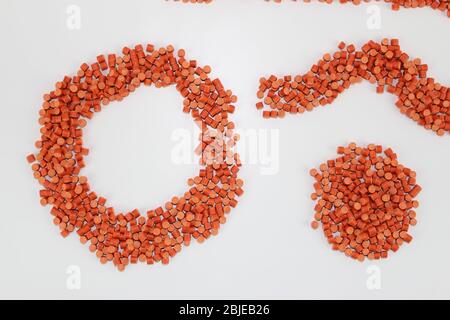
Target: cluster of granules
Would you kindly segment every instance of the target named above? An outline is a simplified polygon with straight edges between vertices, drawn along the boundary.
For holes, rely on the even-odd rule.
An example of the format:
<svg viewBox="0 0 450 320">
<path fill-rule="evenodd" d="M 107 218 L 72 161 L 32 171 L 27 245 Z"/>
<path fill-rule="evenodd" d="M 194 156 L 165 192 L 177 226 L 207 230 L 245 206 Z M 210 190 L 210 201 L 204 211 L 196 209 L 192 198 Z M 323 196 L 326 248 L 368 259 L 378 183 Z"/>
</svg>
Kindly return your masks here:
<svg viewBox="0 0 450 320">
<path fill-rule="evenodd" d="M 171 1 L 186 3 L 205 3 L 207 4 L 212 2 L 214 0 L 173 0 Z M 167 0 L 165 1 L 169 1 L 171 0 Z"/>
<path fill-rule="evenodd" d="M 395 11 L 399 10 L 401 8 L 422 8 L 427 7 L 445 12 L 449 18 L 450 16 L 450 1 L 446 0 L 382 0 L 384 2 L 391 4 L 391 9 Z M 344 4 L 349 3 L 354 5 L 358 5 L 364 2 L 373 2 L 370 0 L 338 0 L 339 3 Z M 214 0 L 171 0 L 173 1 L 185 3 L 210 3 Z M 337 1 L 333 0 L 318 0 L 318 2 L 323 3 L 331 4 Z M 289 0 L 295 2 L 302 2 L 307 3 L 314 2 L 311 0 Z M 282 3 L 284 0 L 263 0 L 269 2 Z M 374 0 L 377 2 L 382 1 L 380 0 Z"/>
<path fill-rule="evenodd" d="M 445 12 L 449 18 L 450 16 L 450 2 L 447 0 L 382 0 L 384 2 L 391 4 L 391 9 L 395 11 L 399 10 L 401 8 L 407 8 L 405 9 L 414 8 L 422 8 L 427 7 Z M 368 0 L 337 0 L 339 1 L 331 0 L 318 0 L 318 2 L 330 4 L 337 2 L 344 4 L 349 4 L 358 5 L 364 2 L 368 3 L 374 1 Z M 313 0 L 291 0 L 289 1 L 310 3 Z M 279 3 L 283 2 L 283 0 L 266 0 L 264 1 Z M 375 0 L 377 2 L 382 1 L 380 0 Z"/>
<path fill-rule="evenodd" d="M 376 92 L 381 93 L 386 91 L 398 97 L 396 105 L 401 112 L 427 129 L 433 130 L 436 134 L 441 136 L 450 132 L 450 90 L 427 76 L 427 65 L 421 63 L 420 59 L 411 60 L 407 54 L 401 51 L 398 40 L 383 39 L 380 43 L 371 41 L 362 46 L 361 50 L 356 50 L 355 46 L 351 44 L 346 46 L 342 41 L 339 45 L 339 50 L 332 54 L 326 53 L 306 74 L 279 78 L 273 75 L 268 78 L 261 78 L 257 97 L 264 100 L 256 104 L 257 109 L 265 109 L 262 117 L 269 118 L 283 117 L 287 113 L 295 114 L 313 110 L 315 107 L 322 106 L 332 103 L 337 97 L 341 93 L 352 85 L 364 79 L 377 85 Z"/>
<path fill-rule="evenodd" d="M 102 263 L 110 261 L 121 271 L 130 263 L 145 262 L 150 265 L 157 261 L 165 264 L 193 238 L 200 242 L 218 233 L 221 224 L 226 222 L 227 215 L 237 204 L 237 197 L 243 194 L 243 181 L 237 177 L 240 165 L 239 155 L 233 151 L 238 137 L 233 131 L 234 125 L 228 115 L 234 112 L 236 99 L 230 90 L 225 90 L 219 79 L 211 80 L 208 75 L 212 69 L 208 66 L 200 67 L 195 60 L 186 60 L 184 50 L 179 50 L 176 55 L 172 46 L 155 49 L 153 45 L 138 45 L 133 48 L 124 47 L 121 55 L 99 55 L 95 64 L 82 64 L 75 77 L 66 76 L 62 81 L 56 83 L 54 90 L 45 95 L 39 118 L 41 137 L 35 144 L 39 152 L 28 156 L 35 177 L 43 188 L 40 192 L 41 205 L 52 205 L 51 213 L 54 217 L 54 223 L 61 229 L 61 235 L 65 237 L 75 230 L 82 243 L 89 243 L 89 249 L 96 254 Z M 162 206 L 142 214 L 137 210 L 121 213 L 115 212 L 114 208 L 107 205 L 107 200 L 91 190 L 88 179 L 79 173 L 85 165 L 84 158 L 89 152 L 83 145 L 83 129 L 94 114 L 113 101 L 120 101 L 140 86 L 152 84 L 159 88 L 174 85 L 184 98 L 183 111 L 190 114 L 201 127 L 200 144 L 197 149 L 202 167 L 197 175 L 188 181 L 189 188 L 183 195 L 173 198 Z"/>
<path fill-rule="evenodd" d="M 312 228 L 317 229 L 321 223 L 324 234 L 334 250 L 338 250 L 357 260 L 387 258 L 389 251 L 396 252 L 404 242 L 408 243 L 413 239 L 409 232 L 409 227 L 416 225 L 416 214 L 414 210 L 420 204 L 414 199 L 422 189 L 416 182 L 416 173 L 398 162 L 396 154 L 389 148 L 383 151 L 382 146 L 370 144 L 366 147 L 358 147 L 355 143 L 351 143 L 346 147 L 337 147 L 339 157 L 321 164 L 319 170 L 313 169 L 309 172 L 315 179 L 314 187 L 315 191 L 311 196 L 313 200 L 317 200 Z"/>
</svg>

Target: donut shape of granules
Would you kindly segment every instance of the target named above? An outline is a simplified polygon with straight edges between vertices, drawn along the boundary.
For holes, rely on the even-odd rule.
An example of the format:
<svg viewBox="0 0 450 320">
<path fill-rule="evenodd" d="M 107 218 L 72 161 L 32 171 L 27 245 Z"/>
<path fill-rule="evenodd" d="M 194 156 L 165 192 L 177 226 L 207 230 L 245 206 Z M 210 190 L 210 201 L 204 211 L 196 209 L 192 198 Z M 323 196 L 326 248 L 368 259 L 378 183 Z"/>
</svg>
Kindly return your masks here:
<svg viewBox="0 0 450 320">
<path fill-rule="evenodd" d="M 209 76 L 211 70 L 210 66 L 200 67 L 195 60 L 188 60 L 182 48 L 176 54 L 172 45 L 157 49 L 151 44 L 145 46 L 137 45 L 133 48 L 124 47 L 121 54 L 98 55 L 96 62 L 89 64 L 83 63 L 75 76 L 65 76 L 63 80 L 56 83 L 55 88 L 44 96 L 42 107 L 39 112 L 39 119 L 41 138 L 34 144 L 40 150 L 27 156 L 35 177 L 42 187 L 40 191 L 41 204 L 50 206 L 54 224 L 58 226 L 63 238 L 76 231 L 82 244 L 89 243 L 89 250 L 95 253 L 102 263 L 112 262 L 121 272 L 127 265 L 141 262 L 152 264 L 159 261 L 165 264 L 193 239 L 201 242 L 218 233 L 221 225 L 226 222 L 227 215 L 237 204 L 237 198 L 243 194 L 243 181 L 237 177 L 240 166 L 239 155 L 233 151 L 239 137 L 233 132 L 235 125 L 228 117 L 235 109 L 236 96 L 224 88 L 219 79 L 211 80 Z M 195 151 L 199 156 L 201 168 L 198 175 L 188 180 L 188 190 L 182 195 L 174 197 L 159 207 L 141 214 L 138 210 L 120 213 L 107 204 L 107 200 L 92 190 L 87 177 L 80 175 L 88 150 L 83 145 L 83 129 L 94 115 L 113 101 L 121 101 L 142 85 L 160 88 L 174 85 L 183 98 L 183 112 L 189 113 L 200 128 L 199 144 Z"/>
<path fill-rule="evenodd" d="M 450 17 L 450 1 L 446 0 L 375 0 L 375 2 L 380 2 L 382 1 L 386 3 L 391 4 L 391 8 L 393 11 L 397 11 L 401 9 L 408 9 L 421 8 L 428 7 L 434 10 L 438 10 L 446 13 L 447 17 Z M 348 4 L 359 5 L 364 2 L 367 3 L 374 2 L 371 0 L 339 0 L 339 4 Z M 176 2 L 187 3 L 208 4 L 213 2 L 213 0 L 171 0 Z M 332 4 L 337 1 L 331 0 L 317 0 L 321 3 Z M 291 2 L 300 2 L 309 3 L 313 1 L 309 0 L 291 0 Z M 282 0 L 263 0 L 267 2 L 280 3 L 284 2 Z"/>
<path fill-rule="evenodd" d="M 412 237 L 408 230 L 417 223 L 415 209 L 419 206 L 419 202 L 414 199 L 420 192 L 421 188 L 416 181 L 416 172 L 400 164 L 397 158 L 397 154 L 390 148 L 385 149 L 380 145 L 370 144 L 364 147 L 359 147 L 354 142 L 345 147 L 341 146 L 337 148 L 338 157 L 321 164 L 318 169 L 310 169 L 310 175 L 315 179 L 314 190 L 311 196 L 312 200 L 316 201 L 314 218 L 310 225 L 314 230 L 321 226 L 324 234 L 333 250 L 340 251 L 349 257 L 361 261 L 367 259 L 374 260 L 387 258 L 390 252 L 396 252 L 402 244 L 412 242 Z"/>
<path fill-rule="evenodd" d="M 398 39 L 383 39 L 379 42 L 369 41 L 358 50 L 353 44 L 347 45 L 342 41 L 338 46 L 339 50 L 331 54 L 327 53 L 303 75 L 289 75 L 279 78 L 273 75 L 267 78 L 261 78 L 257 97 L 262 100 L 256 104 L 256 108 L 262 111 L 263 118 L 276 118 L 283 117 L 287 114 L 301 114 L 307 111 L 311 111 L 318 107 L 330 104 L 343 92 L 355 84 L 365 80 L 375 85 L 377 93 L 387 92 L 396 96 L 397 100 L 395 104 L 399 111 L 418 124 L 440 136 L 450 133 L 450 89 L 427 76 L 428 65 L 422 63 L 420 59 L 411 59 L 406 53 L 401 50 Z"/>
</svg>

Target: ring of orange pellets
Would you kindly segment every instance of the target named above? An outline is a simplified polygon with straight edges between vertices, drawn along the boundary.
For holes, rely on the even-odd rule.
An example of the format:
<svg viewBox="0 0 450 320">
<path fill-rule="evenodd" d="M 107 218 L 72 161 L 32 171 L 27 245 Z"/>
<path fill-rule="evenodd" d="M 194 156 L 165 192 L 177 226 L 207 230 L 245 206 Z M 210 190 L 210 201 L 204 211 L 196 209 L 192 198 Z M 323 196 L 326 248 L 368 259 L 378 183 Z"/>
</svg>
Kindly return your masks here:
<svg viewBox="0 0 450 320">
<path fill-rule="evenodd" d="M 210 66 L 200 67 L 195 60 L 187 60 L 182 49 L 175 54 L 172 45 L 157 50 L 150 44 L 145 48 L 141 45 L 123 48 L 121 57 L 113 54 L 97 56 L 97 62 L 90 64 L 82 64 L 76 76 L 67 76 L 61 81 L 56 83 L 54 90 L 45 95 L 39 118 L 41 137 L 35 144 L 40 151 L 27 157 L 36 178 L 43 188 L 40 192 L 41 205 L 52 205 L 51 213 L 54 217 L 54 223 L 61 229 L 61 235 L 65 237 L 74 231 L 78 234 L 82 243 L 89 243 L 89 249 L 104 263 L 112 261 L 119 270 L 123 270 L 130 263 L 145 262 L 150 265 L 156 262 L 169 263 L 169 259 L 181 250 L 183 245 L 189 245 L 192 238 L 200 242 L 218 233 L 221 224 L 226 222 L 227 215 L 237 204 L 237 197 L 243 194 L 243 181 L 237 177 L 240 165 L 238 153 L 233 152 L 238 136 L 233 133 L 234 125 L 228 115 L 234 112 L 236 99 L 230 90 L 225 90 L 219 79 L 211 80 L 208 75 L 211 71 Z M 136 209 L 130 212 L 116 213 L 113 207 L 107 205 L 107 200 L 92 191 L 87 178 L 79 173 L 85 165 L 84 158 L 89 152 L 83 145 L 83 129 L 94 114 L 113 101 L 121 101 L 141 85 L 154 85 L 158 88 L 174 85 L 184 98 L 183 111 L 190 114 L 202 130 L 196 152 L 200 157 L 201 168 L 198 175 L 188 180 L 189 189 L 183 195 L 173 198 L 162 206 L 142 214 Z"/>
<path fill-rule="evenodd" d="M 383 2 L 387 3 L 391 3 L 391 10 L 397 11 L 401 8 L 421 8 L 428 7 L 437 10 L 442 11 L 447 13 L 447 17 L 450 17 L 450 2 L 447 0 L 382 0 Z M 359 5 L 364 2 L 373 2 L 370 0 L 337 0 L 342 4 L 350 3 L 354 5 Z M 177 2 L 188 3 L 210 3 L 214 0 L 173 0 Z M 318 2 L 323 3 L 331 4 L 337 1 L 333 0 L 318 0 Z M 312 0 L 290 0 L 296 2 L 301 2 L 308 3 L 312 2 Z M 267 2 L 271 2 L 280 3 L 284 1 L 280 0 L 264 0 Z M 380 0 L 374 0 L 377 2 L 382 1 Z"/>
<path fill-rule="evenodd" d="M 300 114 L 305 111 L 311 111 L 316 107 L 330 104 L 344 91 L 352 85 L 365 79 L 372 83 L 377 85 L 377 94 L 386 91 L 398 97 L 396 105 L 400 112 L 427 129 L 431 129 L 440 136 L 450 132 L 450 89 L 438 83 L 432 78 L 427 77 L 428 66 L 421 63 L 420 59 L 411 60 L 407 54 L 401 51 L 398 39 L 384 39 L 379 43 L 370 40 L 359 51 L 351 44 L 346 46 L 342 41 L 339 45 L 339 51 L 332 54 L 326 53 L 305 75 L 289 76 L 278 78 L 273 75 L 268 78 L 261 78 L 257 97 L 264 100 L 256 104 L 257 109 L 263 110 L 263 118 L 273 118 L 284 117 L 286 113 L 295 114 Z"/>
<path fill-rule="evenodd" d="M 422 189 L 416 182 L 416 172 L 398 163 L 397 156 L 390 147 L 383 152 L 383 146 L 370 144 L 366 147 L 358 147 L 355 143 L 351 143 L 346 147 L 337 147 L 338 157 L 320 165 L 319 170 L 313 168 L 309 173 L 315 178 L 314 189 L 311 198 L 316 201 L 314 219 L 311 224 L 312 229 L 317 229 L 321 225 L 325 236 L 331 245 L 333 250 L 339 250 L 349 257 L 362 261 L 366 258 L 373 259 L 387 258 L 389 251 L 396 252 L 403 243 L 412 241 L 412 237 L 409 233 L 410 226 L 416 225 L 416 213 L 414 209 L 419 206 L 419 202 L 414 199 Z"/>
</svg>

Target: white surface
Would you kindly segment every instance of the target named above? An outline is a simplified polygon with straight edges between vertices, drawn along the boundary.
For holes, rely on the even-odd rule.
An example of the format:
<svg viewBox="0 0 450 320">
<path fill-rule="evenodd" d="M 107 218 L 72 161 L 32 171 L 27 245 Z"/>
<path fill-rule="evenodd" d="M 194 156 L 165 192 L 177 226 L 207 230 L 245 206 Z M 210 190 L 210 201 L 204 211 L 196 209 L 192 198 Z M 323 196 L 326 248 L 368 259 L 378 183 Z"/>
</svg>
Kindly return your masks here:
<svg viewBox="0 0 450 320">
<path fill-rule="evenodd" d="M 159 299 L 184 298 L 450 298 L 450 240 L 449 179 L 450 142 L 448 136 L 438 137 L 418 126 L 397 111 L 394 96 L 375 94 L 375 88 L 366 83 L 351 88 L 333 104 L 301 116 L 288 116 L 283 120 L 264 120 L 254 106 L 259 77 L 273 73 L 279 75 L 305 73 L 326 51 L 334 51 L 340 39 L 360 45 L 371 39 L 397 36 L 403 49 L 413 57 L 421 57 L 429 66 L 429 75 L 444 84 L 450 84 L 450 23 L 443 13 L 427 9 L 391 11 L 386 4 L 380 3 L 382 27 L 379 31 L 366 28 L 366 6 L 289 3 L 277 5 L 258 0 L 217 0 L 212 5 L 187 5 L 159 0 L 141 1 L 2 1 L 0 5 L 0 33 L 2 41 L 0 56 L 2 98 L 0 135 L 1 201 L 0 242 L 2 246 L 0 273 L 0 298 L 142 298 Z M 243 166 L 241 177 L 245 179 L 245 194 L 217 238 L 185 248 L 168 266 L 137 264 L 120 273 L 110 264 L 103 266 L 75 234 L 64 240 L 51 221 L 50 208 L 39 206 L 38 186 L 25 159 L 39 135 L 38 114 L 42 95 L 66 74 L 73 74 L 83 61 L 94 61 L 98 53 L 120 52 L 122 46 L 148 42 L 185 48 L 188 56 L 213 67 L 213 74 L 239 97 L 234 118 L 239 129 L 279 129 L 279 172 L 274 175 L 261 175 L 261 163 Z M 391 147 L 398 153 L 401 162 L 416 170 L 423 190 L 419 197 L 418 225 L 411 230 L 415 240 L 385 261 L 359 263 L 331 250 L 321 233 L 309 229 L 313 203 L 309 197 L 313 186 L 308 170 L 334 155 L 337 146 L 352 141 L 362 143 L 376 142 Z M 97 115 L 86 130 L 86 144 L 91 150 L 86 169 L 94 190 L 121 209 L 151 208 L 186 189 L 185 180 L 196 172 L 194 166 L 177 165 L 169 160 L 174 144 L 170 136 L 175 129 L 193 130 L 191 118 L 181 112 L 181 99 L 174 88 L 162 90 L 141 88 L 132 96 Z M 76 3 L 81 9 L 81 30 L 69 30 L 66 26 L 66 7 Z M 81 290 L 66 289 L 67 267 L 76 264 L 81 270 Z M 380 268 L 381 290 L 369 290 L 367 268 L 374 264 Z"/>
</svg>

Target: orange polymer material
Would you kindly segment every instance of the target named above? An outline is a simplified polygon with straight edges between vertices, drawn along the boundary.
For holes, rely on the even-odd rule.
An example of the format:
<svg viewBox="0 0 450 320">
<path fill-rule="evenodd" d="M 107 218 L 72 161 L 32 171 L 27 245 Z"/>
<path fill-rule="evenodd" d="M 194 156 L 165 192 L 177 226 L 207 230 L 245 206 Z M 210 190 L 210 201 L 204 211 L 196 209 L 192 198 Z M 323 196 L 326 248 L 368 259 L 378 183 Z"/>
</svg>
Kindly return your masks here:
<svg viewBox="0 0 450 320">
<path fill-rule="evenodd" d="M 433 9 L 442 11 L 446 13 L 449 18 L 450 16 L 450 1 L 446 0 L 382 0 L 384 2 L 391 4 L 391 10 L 397 11 L 401 8 L 418 8 L 429 7 Z M 364 2 L 373 2 L 370 0 L 338 0 L 339 3 L 343 4 L 350 3 L 356 5 L 358 5 Z M 210 3 L 214 0 L 174 0 L 172 1 L 187 3 Z M 318 2 L 332 4 L 336 0 L 318 0 Z M 313 2 L 310 0 L 290 0 L 296 2 L 301 2 L 308 3 Z M 284 0 L 264 0 L 267 2 L 271 2 L 280 3 Z M 377 2 L 381 0 L 374 0 Z"/>
<path fill-rule="evenodd" d="M 225 223 L 230 210 L 237 205 L 237 197 L 243 194 L 243 181 L 237 177 L 240 165 L 239 156 L 233 150 L 238 137 L 233 131 L 235 125 L 228 117 L 235 109 L 234 104 L 237 99 L 230 90 L 225 89 L 219 79 L 211 80 L 209 74 L 211 70 L 210 66 L 200 67 L 195 60 L 186 60 L 184 49 L 175 54 L 172 46 L 155 49 L 153 45 L 138 45 L 133 48 L 124 47 L 121 55 L 98 55 L 97 62 L 90 64 L 83 63 L 74 77 L 67 76 L 61 81 L 56 83 L 54 90 L 45 95 L 39 114 L 41 138 L 35 143 L 40 152 L 28 156 L 35 177 L 43 188 L 40 192 L 41 204 L 52 206 L 53 221 L 60 229 L 61 235 L 65 237 L 74 231 L 79 235 L 81 243 L 89 243 L 89 250 L 95 253 L 102 263 L 110 261 L 121 271 L 130 263 L 145 262 L 150 265 L 156 262 L 169 263 L 169 259 L 181 250 L 183 245 L 189 245 L 192 238 L 200 242 L 218 233 L 221 224 Z M 184 99 L 182 108 L 185 113 L 189 113 L 202 130 L 199 146 L 196 150 L 200 157 L 201 168 L 198 175 L 188 180 L 189 188 L 184 194 L 173 198 L 159 207 L 142 214 L 137 210 L 119 213 L 107 204 L 107 200 L 91 190 L 88 179 L 80 174 L 88 151 L 83 145 L 83 129 L 91 118 L 110 102 L 122 100 L 142 85 L 153 85 L 159 88 L 174 85 Z"/>
<path fill-rule="evenodd" d="M 351 143 L 346 147 L 337 147 L 338 157 L 320 165 L 319 170 L 313 169 L 309 172 L 315 179 L 314 187 L 315 191 L 311 196 L 312 200 L 317 200 L 312 228 L 317 229 L 321 223 L 323 232 L 331 246 L 333 250 L 337 250 L 352 258 L 362 261 L 366 258 L 371 259 L 387 258 L 390 251 L 396 252 L 403 243 L 409 243 L 412 239 L 408 229 L 416 224 L 416 214 L 415 210 L 420 204 L 414 199 L 422 189 L 416 182 L 416 173 L 398 162 L 396 154 L 389 148 L 383 151 L 382 146 L 370 144 L 366 147 L 358 147 L 355 143 Z"/>
<path fill-rule="evenodd" d="M 256 104 L 257 109 L 265 109 L 262 114 L 266 118 L 273 118 L 282 117 L 287 113 L 296 114 L 311 111 L 316 107 L 330 104 L 345 90 L 353 84 L 366 80 L 376 85 L 377 94 L 386 91 L 397 96 L 396 107 L 404 114 L 422 126 L 433 131 L 440 136 L 450 132 L 450 89 L 436 82 L 433 78 L 427 77 L 428 66 L 422 63 L 420 59 L 410 59 L 408 55 L 401 50 L 397 39 L 384 39 L 380 42 L 369 41 L 358 50 L 351 44 L 346 46 L 342 41 L 339 45 L 339 50 L 332 54 L 326 53 L 306 74 L 279 78 L 273 75 L 268 78 L 261 78 L 257 98 L 264 100 Z"/>
<path fill-rule="evenodd" d="M 391 10 L 397 11 L 401 8 L 418 8 L 429 7 L 433 9 L 442 11 L 446 13 L 449 18 L 450 16 L 450 1 L 446 0 L 381 0 L 384 2 L 391 4 Z M 356 5 L 358 5 L 364 2 L 374 2 L 370 0 L 338 0 L 339 3 L 343 4 L 350 3 Z M 317 0 L 323 3 L 332 4 L 336 0 Z M 302 2 L 309 3 L 313 1 L 309 0 L 290 0 L 296 2 Z M 284 0 L 264 0 L 270 2 L 280 3 Z M 380 0 L 376 0 L 376 2 L 382 1 Z"/>
</svg>

